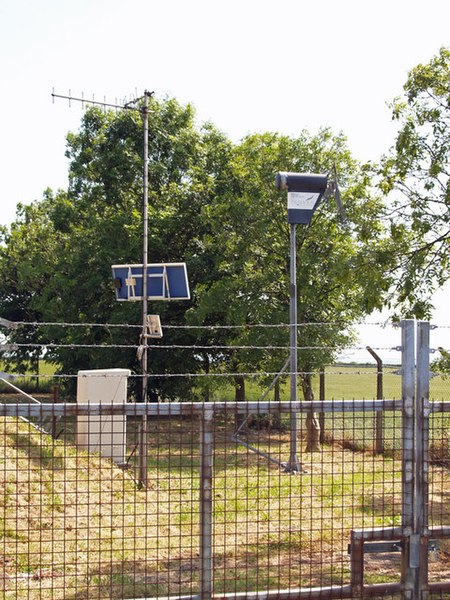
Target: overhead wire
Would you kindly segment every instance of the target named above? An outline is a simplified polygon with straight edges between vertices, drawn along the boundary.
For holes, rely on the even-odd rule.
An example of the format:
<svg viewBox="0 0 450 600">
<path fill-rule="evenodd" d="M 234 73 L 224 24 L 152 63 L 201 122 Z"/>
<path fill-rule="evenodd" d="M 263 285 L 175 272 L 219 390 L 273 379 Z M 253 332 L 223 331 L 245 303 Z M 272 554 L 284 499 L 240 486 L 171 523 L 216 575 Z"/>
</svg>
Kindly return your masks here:
<svg viewBox="0 0 450 600">
<path fill-rule="evenodd" d="M 227 330 L 240 329 L 244 330 L 257 328 L 266 329 L 271 329 L 288 328 L 292 326 L 288 323 L 269 324 L 261 323 L 251 323 L 247 324 L 211 325 L 197 324 L 199 325 L 188 324 L 164 325 L 162 329 L 172 329 L 187 330 L 191 329 L 210 330 Z M 63 322 L 17 321 L 10 322 L 15 326 L 36 326 L 69 327 L 91 327 L 114 328 L 129 328 L 142 329 L 142 324 L 117 323 Z M 332 322 L 320 322 L 297 323 L 297 327 L 301 328 L 323 326 L 328 326 L 333 327 L 337 326 L 348 327 L 348 324 L 336 321 Z M 399 325 L 394 322 L 362 322 L 351 325 L 352 327 L 365 326 L 387 327 L 389 326 L 396 327 Z M 438 327 L 450 328 L 450 325 Z"/>
</svg>

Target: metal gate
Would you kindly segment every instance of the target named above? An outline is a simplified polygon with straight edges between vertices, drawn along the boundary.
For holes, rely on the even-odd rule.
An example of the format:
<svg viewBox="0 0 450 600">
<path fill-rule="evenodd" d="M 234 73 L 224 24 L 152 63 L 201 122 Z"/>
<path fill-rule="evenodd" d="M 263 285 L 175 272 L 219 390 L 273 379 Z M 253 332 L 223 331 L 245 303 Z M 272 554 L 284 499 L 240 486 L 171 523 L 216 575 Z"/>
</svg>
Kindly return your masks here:
<svg viewBox="0 0 450 600">
<path fill-rule="evenodd" d="M 365 554 L 369 552 L 401 552 L 401 583 L 383 586 L 386 593 L 390 590 L 401 592 L 401 597 L 407 599 L 423 599 L 437 595 L 443 598 L 450 597 L 450 581 L 429 581 L 429 555 L 437 552 L 440 541 L 450 538 L 450 523 L 445 524 L 439 518 L 448 513 L 449 497 L 448 488 L 439 490 L 442 502 L 447 504 L 447 511 L 430 511 L 430 485 L 434 486 L 435 478 L 430 479 L 430 421 L 450 412 L 450 402 L 430 402 L 430 326 L 428 322 L 402 321 L 402 508 L 401 525 L 397 527 L 353 530 L 351 536 L 351 583 L 352 597 L 369 597 L 376 594 L 377 586 L 366 585 L 364 581 Z M 449 421 L 441 418 L 442 435 L 438 437 L 445 448 L 448 444 Z"/>
<path fill-rule="evenodd" d="M 401 324 L 402 337 L 401 400 L 330 400 L 307 402 L 181 402 L 153 404 L 1 404 L 0 411 L 4 447 L 0 563 L 0 593 L 5 600 L 51 598 L 55 600 L 163 598 L 188 599 L 400 598 L 405 599 L 450 598 L 450 466 L 449 453 L 450 401 L 430 401 L 430 324 L 405 320 Z M 149 434 L 149 485 L 141 490 L 133 479 L 133 460 L 125 467 L 77 449 L 73 432 L 74 418 L 120 414 L 128 417 L 129 448 L 133 449 L 138 420 L 147 415 Z M 302 418 L 321 413 L 330 431 L 345 429 L 346 435 L 334 435 L 319 453 L 300 453 L 302 473 L 288 473 L 282 466 L 289 458 L 289 433 L 280 424 L 291 422 L 293 413 Z M 17 417 L 58 420 L 65 433 L 55 440 L 29 427 Z M 369 445 L 368 421 L 380 412 L 384 420 L 385 449 L 382 455 Z M 244 418 L 251 424 L 245 438 L 241 426 Z"/>
</svg>

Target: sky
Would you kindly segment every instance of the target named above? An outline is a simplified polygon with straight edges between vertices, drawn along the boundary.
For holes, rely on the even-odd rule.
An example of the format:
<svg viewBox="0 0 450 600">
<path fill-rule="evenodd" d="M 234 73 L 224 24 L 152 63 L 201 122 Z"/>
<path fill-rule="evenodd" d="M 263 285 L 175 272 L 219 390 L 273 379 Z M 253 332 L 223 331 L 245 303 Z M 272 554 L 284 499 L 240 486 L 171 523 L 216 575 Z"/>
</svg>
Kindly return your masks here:
<svg viewBox="0 0 450 600">
<path fill-rule="evenodd" d="M 82 107 L 59 99 L 52 103 L 51 91 L 109 101 L 127 100 L 148 90 L 160 97 L 173 96 L 196 107 L 198 123 L 211 121 L 236 141 L 251 132 L 274 131 L 295 136 L 305 128 L 313 132 L 326 125 L 336 132 L 343 130 L 356 159 L 376 161 L 393 143 L 396 129 L 388 103 L 401 93 L 408 71 L 419 63 L 428 62 L 441 46 L 450 46 L 450 3 L 446 0 L 380 0 L 371 3 L 361 0 L 126 0 L 0 0 L 0 44 L 2 63 L 0 178 L 1 224 L 8 225 L 14 218 L 17 204 L 40 199 L 45 188 L 66 188 L 68 164 L 65 154 L 65 135 L 79 127 Z M 448 295 L 437 301 L 444 306 Z"/>
</svg>

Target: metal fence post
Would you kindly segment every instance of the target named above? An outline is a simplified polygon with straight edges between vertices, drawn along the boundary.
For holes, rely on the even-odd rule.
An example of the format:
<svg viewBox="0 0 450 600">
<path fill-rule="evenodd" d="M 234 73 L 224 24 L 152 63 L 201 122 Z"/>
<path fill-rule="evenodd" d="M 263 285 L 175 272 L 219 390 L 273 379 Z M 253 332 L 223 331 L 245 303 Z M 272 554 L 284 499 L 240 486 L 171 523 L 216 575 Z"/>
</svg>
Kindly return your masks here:
<svg viewBox="0 0 450 600">
<path fill-rule="evenodd" d="M 199 552 L 199 597 L 203 600 L 209 600 L 212 596 L 212 549 L 213 505 L 212 490 L 213 468 L 213 417 L 214 413 L 212 408 L 206 408 L 200 415 L 200 529 Z"/>
<path fill-rule="evenodd" d="M 138 482 L 140 488 L 147 488 L 148 484 L 148 415 L 145 414 L 140 418 L 138 434 Z"/>
<path fill-rule="evenodd" d="M 324 369 L 321 369 L 319 375 L 319 400 L 324 402 L 325 398 L 325 374 Z M 325 442 L 325 413 L 321 412 L 319 413 L 320 435 L 319 441 L 322 446 Z"/>
<path fill-rule="evenodd" d="M 430 370 L 429 366 L 430 346 L 430 323 L 420 321 L 417 325 L 417 361 L 415 418 L 416 424 L 415 469 L 415 517 L 414 532 L 419 542 L 418 552 L 419 556 L 418 566 L 416 572 L 415 583 L 416 587 L 415 592 L 416 596 L 424 600 L 428 599 L 428 544 L 429 540 L 428 517 L 428 467 L 429 435 L 429 422 L 430 408 L 429 404 L 430 386 Z"/>
<path fill-rule="evenodd" d="M 51 418 L 51 435 L 53 439 L 57 439 L 57 417 L 53 414 Z M 56 384 L 53 387 L 53 403 L 55 404 L 59 402 L 59 386 L 60 385 Z"/>
<path fill-rule="evenodd" d="M 414 532 L 414 408 L 415 386 L 415 320 L 401 320 L 402 344 L 402 400 L 403 404 L 402 415 L 402 522 L 403 539 L 402 568 L 403 600 L 413 600 L 414 582 L 414 574 L 413 570 L 416 560 L 414 550 L 411 546 L 411 538 Z"/>
<path fill-rule="evenodd" d="M 383 423 L 384 415 L 382 411 L 376 411 L 376 430 L 375 449 L 377 454 L 382 454 L 384 450 L 384 438 Z M 383 363 L 381 358 L 370 346 L 366 346 L 367 350 L 375 360 L 377 365 L 377 393 L 376 398 L 381 400 L 383 397 Z"/>
</svg>

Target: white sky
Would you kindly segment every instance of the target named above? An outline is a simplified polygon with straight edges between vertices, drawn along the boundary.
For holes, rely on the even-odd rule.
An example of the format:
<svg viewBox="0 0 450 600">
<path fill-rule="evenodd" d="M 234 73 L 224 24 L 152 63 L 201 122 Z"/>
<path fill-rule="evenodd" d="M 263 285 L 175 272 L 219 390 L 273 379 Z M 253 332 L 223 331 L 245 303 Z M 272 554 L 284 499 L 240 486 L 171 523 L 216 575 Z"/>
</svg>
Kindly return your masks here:
<svg viewBox="0 0 450 600">
<path fill-rule="evenodd" d="M 450 3 L 446 0 L 379 0 L 375 2 L 353 0 L 135 0 L 0 0 L 1 102 L 0 186 L 1 224 L 8 224 L 14 219 L 16 203 L 41 198 L 44 189 L 67 186 L 67 161 L 64 156 L 66 132 L 78 129 L 82 107 L 51 99 L 51 92 L 89 96 L 110 101 L 141 94 L 145 88 L 195 105 L 199 122 L 211 120 L 235 140 L 254 131 L 275 131 L 295 135 L 305 128 L 315 132 L 323 124 L 345 133 L 356 158 L 377 160 L 392 144 L 395 132 L 387 103 L 400 94 L 409 70 L 420 62 L 427 62 L 442 45 L 449 46 Z"/>
</svg>

